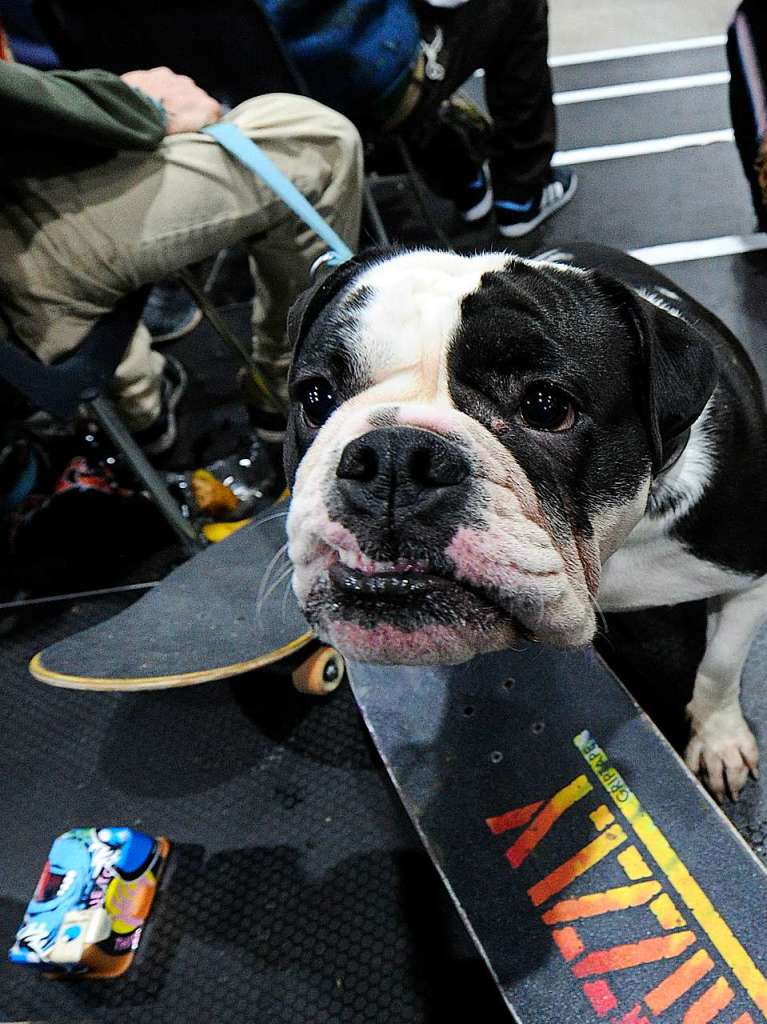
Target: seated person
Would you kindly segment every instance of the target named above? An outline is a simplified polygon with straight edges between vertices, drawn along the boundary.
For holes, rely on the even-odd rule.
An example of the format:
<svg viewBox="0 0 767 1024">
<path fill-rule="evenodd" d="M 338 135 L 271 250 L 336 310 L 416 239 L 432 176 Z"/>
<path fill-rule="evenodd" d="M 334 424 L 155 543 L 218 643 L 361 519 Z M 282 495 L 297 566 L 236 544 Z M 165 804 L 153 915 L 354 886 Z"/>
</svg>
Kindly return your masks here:
<svg viewBox="0 0 767 1024">
<path fill-rule="evenodd" d="M 752 199 L 760 230 L 767 230 L 767 77 L 767 10 L 761 0 L 745 0 L 739 6 L 729 28 L 727 43 L 727 57 L 731 75 L 730 84 L 730 106 L 736 142 L 746 178 L 751 189 Z"/>
<path fill-rule="evenodd" d="M 0 313 L 21 341 L 47 363 L 77 347 L 96 318 L 110 310 L 119 297 L 243 240 L 249 250 L 254 283 L 253 344 L 256 361 L 273 391 L 284 398 L 290 356 L 285 330 L 288 307 L 308 282 L 310 266 L 326 247 L 263 182 L 197 129 L 222 117 L 220 104 L 188 79 L 165 68 L 133 71 L 119 77 L 104 71 L 43 71 L 0 60 L 0 107 L 3 111 L 3 145 L 0 158 Z M 341 115 L 298 95 L 266 94 L 249 100 L 225 115 L 262 148 L 352 248 L 357 246 L 361 208 L 362 158 L 358 131 Z M 184 383 L 182 366 L 151 348 L 149 331 L 140 323 L 114 379 L 115 397 L 131 431 L 150 455 L 170 449 L 176 436 L 174 409 Z M 275 410 L 262 409 L 266 426 L 273 426 Z"/>
<path fill-rule="evenodd" d="M 349 116 L 366 136 L 398 130 L 407 141 L 415 163 L 433 190 L 453 200 L 467 222 L 487 216 L 494 204 L 497 229 L 506 237 L 523 236 L 566 203 L 576 190 L 576 176 L 569 168 L 551 168 L 556 132 L 548 58 L 547 0 L 386 0 L 341 0 L 320 4 L 305 0 L 261 0 L 313 96 Z M 479 161 L 472 159 L 442 114 L 451 96 L 477 68 L 484 68 L 487 103 L 494 124 L 487 143 L 492 187 Z"/>
</svg>

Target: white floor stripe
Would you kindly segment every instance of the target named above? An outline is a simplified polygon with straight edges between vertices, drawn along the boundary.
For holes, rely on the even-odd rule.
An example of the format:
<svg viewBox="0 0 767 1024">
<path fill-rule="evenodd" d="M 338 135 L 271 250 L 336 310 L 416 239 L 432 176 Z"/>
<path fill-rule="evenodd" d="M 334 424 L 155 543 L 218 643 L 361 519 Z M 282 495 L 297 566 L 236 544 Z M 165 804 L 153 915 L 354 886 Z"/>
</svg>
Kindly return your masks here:
<svg viewBox="0 0 767 1024">
<path fill-rule="evenodd" d="M 550 57 L 549 62 L 550 67 L 558 67 L 665 53 L 705 48 L 724 47 L 727 36 L 721 35 L 636 45 L 627 47 L 577 53 Z"/>
<path fill-rule="evenodd" d="M 767 233 L 756 233 L 748 236 L 724 236 L 685 242 L 663 244 L 631 250 L 629 254 L 653 266 L 685 262 L 767 249 Z"/>
<path fill-rule="evenodd" d="M 552 164 L 556 166 L 611 160 L 673 151 L 680 149 L 733 141 L 734 134 L 731 128 L 713 131 L 678 135 L 667 137 L 576 149 L 555 153 Z"/>
<path fill-rule="evenodd" d="M 564 91 L 554 94 L 554 105 L 561 106 L 624 97 L 673 91 L 679 91 L 695 88 L 727 84 L 731 76 L 726 70 L 695 75 L 625 83 L 607 86 Z"/>
</svg>

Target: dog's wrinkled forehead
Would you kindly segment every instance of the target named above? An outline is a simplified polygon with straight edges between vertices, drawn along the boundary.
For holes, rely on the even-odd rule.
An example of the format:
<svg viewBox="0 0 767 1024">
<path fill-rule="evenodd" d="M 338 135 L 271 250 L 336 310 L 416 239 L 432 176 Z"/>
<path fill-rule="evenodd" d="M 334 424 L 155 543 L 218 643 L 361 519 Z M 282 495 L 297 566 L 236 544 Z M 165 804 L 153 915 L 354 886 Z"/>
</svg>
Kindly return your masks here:
<svg viewBox="0 0 767 1024">
<path fill-rule="evenodd" d="M 582 362 L 599 347 L 590 343 L 594 330 L 599 330 L 599 314 L 595 315 L 595 295 L 599 292 L 589 274 L 571 266 L 495 253 L 466 256 L 442 251 L 420 250 L 372 257 L 338 271 L 304 303 L 303 317 L 293 317 L 294 367 L 332 362 L 355 392 L 396 376 L 399 400 L 432 400 L 448 393 L 451 368 L 457 360 L 496 367 L 510 354 L 509 345 L 514 342 L 514 356 L 526 360 L 526 345 L 540 370 L 574 357 Z"/>
<path fill-rule="evenodd" d="M 492 255 L 471 260 L 451 253 L 415 252 L 370 268 L 359 277 L 357 286 L 367 296 L 357 313 L 355 348 L 359 371 L 373 384 L 395 373 L 409 375 L 421 398 L 434 397 L 424 391 L 446 391 L 447 355 L 459 328 L 465 299 L 481 287 L 484 274 L 505 270 L 510 261 L 507 256 Z"/>
</svg>

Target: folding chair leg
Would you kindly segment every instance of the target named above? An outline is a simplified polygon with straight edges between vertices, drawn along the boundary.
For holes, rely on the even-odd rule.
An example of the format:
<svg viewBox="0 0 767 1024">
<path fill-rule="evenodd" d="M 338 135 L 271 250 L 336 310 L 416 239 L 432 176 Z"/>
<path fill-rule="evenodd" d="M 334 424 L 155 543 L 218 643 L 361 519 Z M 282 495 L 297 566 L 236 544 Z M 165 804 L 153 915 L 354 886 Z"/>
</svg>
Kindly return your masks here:
<svg viewBox="0 0 767 1024">
<path fill-rule="evenodd" d="M 390 245 L 390 239 L 385 227 L 382 219 L 370 185 L 369 180 L 365 179 L 363 190 L 363 205 L 364 211 L 369 221 L 373 236 L 378 245 L 386 246 Z"/>
<path fill-rule="evenodd" d="M 271 390 L 258 367 L 248 346 L 230 329 L 221 315 L 191 271 L 187 268 L 178 272 L 177 276 L 187 289 L 207 320 L 223 341 L 228 344 L 235 354 L 242 360 L 243 364 L 248 370 L 256 386 L 267 401 L 277 409 L 287 413 L 287 409 L 280 397 Z"/>
<path fill-rule="evenodd" d="M 420 174 L 414 163 L 408 147 L 401 135 L 396 135 L 396 141 L 399 152 L 405 166 L 412 190 L 427 225 L 431 228 L 439 242 L 448 251 L 455 251 L 452 241 L 432 215 L 429 206 L 427 191 Z"/>
<path fill-rule="evenodd" d="M 206 545 L 192 525 L 182 514 L 178 505 L 172 496 L 163 477 L 148 460 L 146 456 L 130 434 L 110 401 L 102 395 L 89 400 L 84 404 L 127 461 L 133 471 L 148 491 L 167 522 L 179 538 L 186 554 L 191 555 Z"/>
</svg>

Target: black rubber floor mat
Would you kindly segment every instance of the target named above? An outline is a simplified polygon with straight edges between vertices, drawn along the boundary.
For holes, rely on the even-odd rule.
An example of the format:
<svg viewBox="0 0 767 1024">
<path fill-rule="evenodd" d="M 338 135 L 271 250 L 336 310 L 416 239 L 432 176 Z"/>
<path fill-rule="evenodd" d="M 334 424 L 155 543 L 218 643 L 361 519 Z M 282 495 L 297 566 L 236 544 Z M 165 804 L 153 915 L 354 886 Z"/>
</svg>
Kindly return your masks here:
<svg viewBox="0 0 767 1024">
<path fill-rule="evenodd" d="M 142 694 L 101 695 L 48 688 L 26 676 L 25 659 L 43 642 L 95 621 L 108 610 L 103 605 L 60 614 L 44 628 L 39 622 L 7 645 L 0 705 L 4 742 L 0 803 L 3 823 L 0 838 L 0 944 L 9 947 L 53 837 L 71 826 L 124 823 L 172 838 L 175 852 L 136 962 L 124 977 L 111 981 L 49 981 L 19 966 L 0 964 L 0 1021 L 251 1021 L 295 1024 L 440 1021 L 461 1005 L 491 1023 L 507 1019 L 489 975 L 478 961 L 450 902 L 378 764 L 348 688 L 323 701 L 298 695 L 284 677 L 246 676 L 235 682 Z"/>
</svg>

